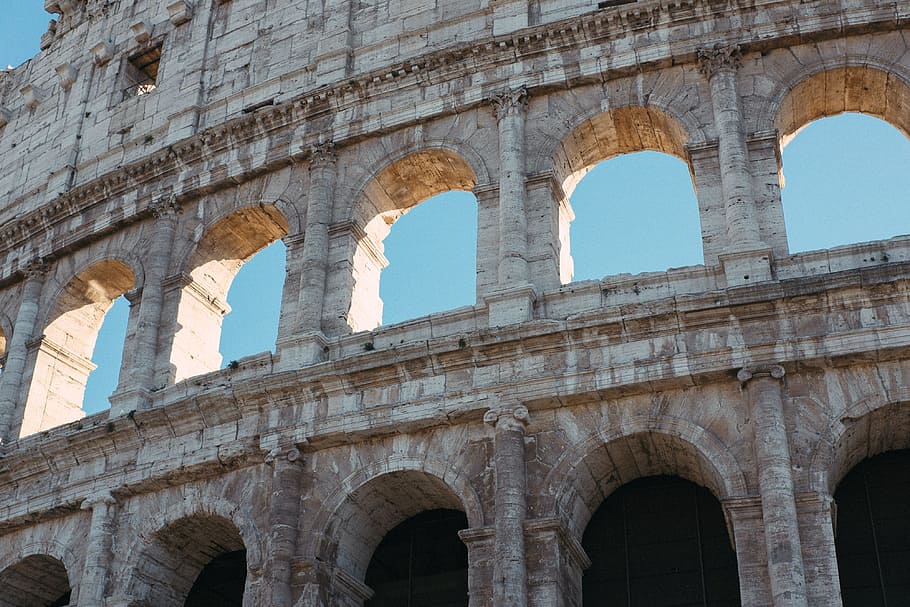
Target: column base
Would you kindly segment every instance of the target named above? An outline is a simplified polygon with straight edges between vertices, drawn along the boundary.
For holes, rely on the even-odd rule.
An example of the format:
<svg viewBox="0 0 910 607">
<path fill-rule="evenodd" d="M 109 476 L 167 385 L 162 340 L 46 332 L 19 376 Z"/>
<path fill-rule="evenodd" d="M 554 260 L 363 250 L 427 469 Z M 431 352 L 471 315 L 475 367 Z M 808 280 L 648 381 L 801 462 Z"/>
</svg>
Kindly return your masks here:
<svg viewBox="0 0 910 607">
<path fill-rule="evenodd" d="M 723 267 L 726 280 L 727 287 L 737 287 L 767 282 L 774 280 L 771 266 L 772 254 L 770 247 L 755 250 L 732 252 L 719 255 L 719 259 Z"/>
<path fill-rule="evenodd" d="M 152 404 L 152 395 L 150 391 L 144 388 L 133 387 L 128 389 L 119 390 L 110 395 L 108 399 L 111 404 L 111 408 L 108 416 L 113 419 L 127 415 L 135 411 L 151 408 Z"/>
<path fill-rule="evenodd" d="M 287 338 L 276 345 L 276 350 L 278 357 L 275 367 L 278 372 L 297 369 L 327 361 L 328 355 L 328 339 L 321 332 L 313 332 Z"/>
<path fill-rule="evenodd" d="M 529 285 L 525 285 L 504 290 L 496 291 L 485 296 L 484 301 L 488 311 L 488 326 L 493 327 L 499 327 L 517 324 L 531 320 L 533 316 L 533 309 L 536 298 L 536 293 L 533 287 Z"/>
</svg>

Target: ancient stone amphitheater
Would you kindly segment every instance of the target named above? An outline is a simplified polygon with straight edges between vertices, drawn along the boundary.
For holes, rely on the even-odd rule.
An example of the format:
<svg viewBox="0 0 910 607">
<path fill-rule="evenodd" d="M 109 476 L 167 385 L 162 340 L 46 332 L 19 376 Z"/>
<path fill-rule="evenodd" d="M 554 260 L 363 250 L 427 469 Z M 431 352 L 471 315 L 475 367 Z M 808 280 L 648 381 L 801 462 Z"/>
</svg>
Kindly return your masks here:
<svg viewBox="0 0 910 607">
<path fill-rule="evenodd" d="M 54 18 L 34 59 L 0 75 L 0 326 L 5 357 L 0 396 L 0 606 L 336 606 L 864 606 L 909 604 L 910 447 L 910 236 L 791 255 L 781 205 L 781 147 L 811 120 L 844 112 L 865 112 L 910 133 L 910 1 L 836 0 L 44 0 Z M 697 193 L 705 265 L 572 283 L 569 197 L 582 176 L 599 161 L 642 149 L 666 152 L 687 162 Z M 402 212 L 450 189 L 472 191 L 478 202 L 476 305 L 380 328 L 383 239 Z M 288 250 L 276 348 L 222 368 L 218 346 L 227 289 L 242 263 L 277 238 Z M 111 411 L 83 418 L 81 403 L 98 328 L 113 299 L 125 294 L 131 304 L 120 379 Z"/>
</svg>

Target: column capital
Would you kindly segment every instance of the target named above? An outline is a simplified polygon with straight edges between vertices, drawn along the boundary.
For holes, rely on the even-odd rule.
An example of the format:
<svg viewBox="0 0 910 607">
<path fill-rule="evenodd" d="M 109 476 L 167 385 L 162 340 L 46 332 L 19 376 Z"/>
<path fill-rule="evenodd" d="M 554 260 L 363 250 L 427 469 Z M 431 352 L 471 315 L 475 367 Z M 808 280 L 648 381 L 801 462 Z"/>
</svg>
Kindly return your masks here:
<svg viewBox="0 0 910 607">
<path fill-rule="evenodd" d="M 170 193 L 152 200 L 149 204 L 149 209 L 153 216 L 158 219 L 165 218 L 171 218 L 176 217 L 180 210 L 180 206 L 174 194 Z"/>
<path fill-rule="evenodd" d="M 523 430 L 529 424 L 529 412 L 526 406 L 517 402 L 516 404 L 503 406 L 489 409 L 484 415 L 484 423 L 492 426 L 496 429 L 503 429 L 507 430 L 514 429 Z"/>
<path fill-rule="evenodd" d="M 337 155 L 335 151 L 335 147 L 333 142 L 330 141 L 314 145 L 310 148 L 309 161 L 309 169 L 333 166 L 337 161 Z"/>
<path fill-rule="evenodd" d="M 81 508 L 83 510 L 93 510 L 99 505 L 103 505 L 108 507 L 116 505 L 118 503 L 116 499 L 110 491 L 104 490 L 87 497 L 82 501 Z"/>
<path fill-rule="evenodd" d="M 730 45 L 728 46 L 716 45 L 710 48 L 701 48 L 697 50 L 697 55 L 700 72 L 709 78 L 722 71 L 728 70 L 730 71 L 734 70 L 739 66 L 741 59 L 741 48 L 737 45 Z"/>
<path fill-rule="evenodd" d="M 23 273 L 27 279 L 37 279 L 42 278 L 50 270 L 50 264 L 47 263 L 43 257 L 38 257 L 27 263 L 22 270 Z"/>
<path fill-rule="evenodd" d="M 521 86 L 515 89 L 506 88 L 491 95 L 489 101 L 493 106 L 496 117 L 500 120 L 507 116 L 516 114 L 522 112 L 527 108 L 529 96 L 526 86 Z"/>
<path fill-rule="evenodd" d="M 269 451 L 264 458 L 264 462 L 269 465 L 274 465 L 277 460 L 277 462 L 286 461 L 292 464 L 301 461 L 302 455 L 300 449 L 296 446 L 278 446 Z"/>
<path fill-rule="evenodd" d="M 743 384 L 748 382 L 756 376 L 769 376 L 774 379 L 782 379 L 785 375 L 785 371 L 784 367 L 778 364 L 757 364 L 755 365 L 749 365 L 739 370 L 737 374 L 737 379 Z"/>
</svg>

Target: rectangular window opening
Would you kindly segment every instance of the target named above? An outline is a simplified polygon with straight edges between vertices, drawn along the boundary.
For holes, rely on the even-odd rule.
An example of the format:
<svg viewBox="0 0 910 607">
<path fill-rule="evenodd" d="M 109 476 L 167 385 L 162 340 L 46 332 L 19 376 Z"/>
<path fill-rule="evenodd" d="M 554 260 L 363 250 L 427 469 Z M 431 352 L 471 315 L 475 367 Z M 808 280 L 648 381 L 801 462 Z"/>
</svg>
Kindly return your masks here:
<svg viewBox="0 0 910 607">
<path fill-rule="evenodd" d="M 162 43 L 158 42 L 139 51 L 128 57 L 124 72 L 124 99 L 141 96 L 154 91 L 157 85 L 157 80 L 162 52 Z"/>
</svg>

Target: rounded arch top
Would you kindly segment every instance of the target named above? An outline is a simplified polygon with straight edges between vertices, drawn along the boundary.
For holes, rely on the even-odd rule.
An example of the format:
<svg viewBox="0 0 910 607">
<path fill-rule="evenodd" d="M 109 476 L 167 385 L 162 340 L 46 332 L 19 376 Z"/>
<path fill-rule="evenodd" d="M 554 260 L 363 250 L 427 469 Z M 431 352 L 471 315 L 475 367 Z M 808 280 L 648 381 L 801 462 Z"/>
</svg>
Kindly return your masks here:
<svg viewBox="0 0 910 607">
<path fill-rule="evenodd" d="M 336 565 L 362 581 L 373 552 L 387 533 L 399 524 L 420 512 L 437 509 L 450 509 L 465 512 L 470 527 L 483 527 L 484 517 L 480 500 L 467 478 L 449 463 L 429 458 L 399 456 L 380 461 L 355 472 L 342 481 L 337 489 L 324 500 L 324 506 L 314 519 L 315 545 L 310 548 L 313 553 L 321 553 L 320 558 L 332 558 Z"/>
<path fill-rule="evenodd" d="M 653 105 L 626 105 L 607 111 L 599 111 L 579 121 L 563 139 L 556 143 L 546 162 L 552 167 L 566 195 L 570 195 L 580 180 L 598 163 L 619 155 L 642 151 L 654 151 L 668 154 L 688 162 L 686 147 L 691 138 L 688 130 L 682 121 L 664 109 Z M 543 158 L 537 164 L 543 164 Z"/>
<path fill-rule="evenodd" d="M 75 583 L 71 573 L 79 569 L 72 551 L 58 541 L 48 541 L 29 544 L 14 553 L 0 555 L 0 586 L 3 590 L 0 594 L 0 607 L 43 607 L 54 602 L 71 593 L 75 596 Z"/>
<path fill-rule="evenodd" d="M 772 127 L 778 130 L 782 147 L 786 146 L 804 127 L 815 120 L 848 112 L 863 113 L 882 119 L 910 137 L 910 86 L 907 74 L 899 74 L 894 66 L 881 66 L 869 61 L 858 64 L 850 64 L 836 67 L 814 66 L 799 72 L 788 82 L 781 83 L 780 88 L 771 101 L 769 114 L 773 120 Z"/>
<path fill-rule="evenodd" d="M 837 487 L 850 471 L 864 460 L 889 451 L 910 449 L 910 401 L 889 401 L 884 396 L 876 394 L 855 402 L 839 418 L 832 420 L 825 435 L 820 439 L 812 454 L 809 469 L 809 484 L 811 489 L 826 495 L 833 495 Z"/>
<path fill-rule="evenodd" d="M 290 230 L 288 220 L 278 207 L 271 204 L 259 204 L 233 209 L 216 217 L 201 229 L 200 236 L 185 259 L 183 270 L 192 277 L 193 281 L 215 296 L 224 298 L 236 274 L 242 265 L 259 251 L 271 243 L 286 236 Z"/>
<path fill-rule="evenodd" d="M 664 475 L 678 476 L 707 488 L 718 499 L 748 495 L 748 486 L 742 468 L 724 444 L 709 431 L 691 422 L 677 418 L 654 418 L 641 417 L 628 420 L 619 426 L 605 425 L 566 451 L 548 476 L 543 488 L 554 498 L 555 515 L 562 517 L 578 538 L 582 537 L 588 522 L 601 503 L 615 490 L 624 484 L 642 477 Z"/>
</svg>

